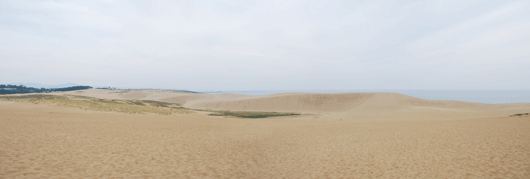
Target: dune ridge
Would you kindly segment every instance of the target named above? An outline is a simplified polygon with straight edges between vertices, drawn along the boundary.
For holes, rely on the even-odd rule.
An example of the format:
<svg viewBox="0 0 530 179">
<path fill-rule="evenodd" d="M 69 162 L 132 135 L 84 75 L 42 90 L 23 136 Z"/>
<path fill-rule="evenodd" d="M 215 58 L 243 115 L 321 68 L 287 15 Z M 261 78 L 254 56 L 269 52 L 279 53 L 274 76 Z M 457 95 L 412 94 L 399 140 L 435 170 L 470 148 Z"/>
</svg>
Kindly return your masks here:
<svg viewBox="0 0 530 179">
<path fill-rule="evenodd" d="M 191 108 L 207 108 L 219 110 L 239 110 L 246 111 L 250 110 L 265 111 L 281 111 L 304 112 L 344 111 L 361 105 L 367 100 L 375 94 L 363 93 L 326 94 L 298 93 L 293 94 L 289 93 L 287 94 L 281 94 L 251 97 L 245 99 L 225 100 L 214 99 L 210 100 L 192 101 L 184 105 Z"/>
<path fill-rule="evenodd" d="M 212 99 L 191 101 L 187 102 L 184 106 L 191 108 L 222 110 L 251 111 L 269 111 L 296 112 L 333 115 L 337 118 L 364 120 L 400 120 L 449 119 L 466 119 L 492 117 L 504 117 L 516 113 L 524 112 L 530 110 L 530 103 L 496 104 L 488 104 L 458 101 L 442 100 L 429 100 L 418 98 L 396 93 L 357 93 L 323 94 L 298 93 L 296 94 L 282 94 L 261 96 L 243 99 L 225 100 Z"/>
<path fill-rule="evenodd" d="M 447 120 L 471 119 L 494 117 L 503 117 L 518 113 L 530 112 L 530 103 L 492 104 L 445 100 L 430 100 L 418 98 L 397 93 L 302 93 L 284 93 L 256 96 L 236 94 L 202 94 L 157 90 L 110 90 L 90 89 L 76 92 L 70 92 L 52 93 L 57 95 L 70 94 L 88 96 L 99 98 L 114 99 L 154 100 L 164 102 L 177 103 L 187 108 L 200 109 L 243 111 L 284 112 L 292 112 L 310 114 L 314 114 L 321 119 L 333 119 L 342 118 L 346 120 Z"/>
</svg>

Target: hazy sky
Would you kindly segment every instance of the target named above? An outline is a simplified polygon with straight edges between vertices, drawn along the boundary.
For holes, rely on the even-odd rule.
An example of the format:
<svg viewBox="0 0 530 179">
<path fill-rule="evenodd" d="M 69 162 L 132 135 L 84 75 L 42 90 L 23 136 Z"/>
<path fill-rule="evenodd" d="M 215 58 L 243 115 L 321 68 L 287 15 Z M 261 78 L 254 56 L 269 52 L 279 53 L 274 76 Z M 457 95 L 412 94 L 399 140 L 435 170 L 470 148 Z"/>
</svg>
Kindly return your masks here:
<svg viewBox="0 0 530 179">
<path fill-rule="evenodd" d="M 48 84 L 59 84 L 71 82 L 84 85 L 132 88 L 155 88 L 201 90 L 265 90 L 328 89 L 342 90 L 353 89 L 530 89 L 530 1 L 486 1 L 482 0 L 368 1 L 311 1 L 307 0 L 293 1 L 278 0 L 250 1 L 130 1 L 109 0 L 71 1 L 41 1 L 1 0 L 0 5 L 0 83 L 28 82 Z"/>
</svg>

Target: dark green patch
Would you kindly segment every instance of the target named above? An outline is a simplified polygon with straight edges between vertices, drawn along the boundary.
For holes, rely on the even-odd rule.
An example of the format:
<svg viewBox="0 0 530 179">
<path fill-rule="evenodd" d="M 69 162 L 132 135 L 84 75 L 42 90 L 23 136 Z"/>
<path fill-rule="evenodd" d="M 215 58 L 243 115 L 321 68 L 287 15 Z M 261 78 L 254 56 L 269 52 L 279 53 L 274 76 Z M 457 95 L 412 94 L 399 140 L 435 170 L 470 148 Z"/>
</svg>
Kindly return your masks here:
<svg viewBox="0 0 530 179">
<path fill-rule="evenodd" d="M 208 115 L 215 116 L 228 116 L 244 118 L 262 118 L 273 117 L 284 116 L 288 116 L 301 115 L 298 113 L 288 113 L 268 112 L 251 112 L 241 111 L 237 112 L 223 111 L 218 111 L 216 112 Z"/>
<path fill-rule="evenodd" d="M 529 115 L 529 113 L 520 113 L 516 114 L 510 115 L 510 117 L 517 116 Z"/>
</svg>

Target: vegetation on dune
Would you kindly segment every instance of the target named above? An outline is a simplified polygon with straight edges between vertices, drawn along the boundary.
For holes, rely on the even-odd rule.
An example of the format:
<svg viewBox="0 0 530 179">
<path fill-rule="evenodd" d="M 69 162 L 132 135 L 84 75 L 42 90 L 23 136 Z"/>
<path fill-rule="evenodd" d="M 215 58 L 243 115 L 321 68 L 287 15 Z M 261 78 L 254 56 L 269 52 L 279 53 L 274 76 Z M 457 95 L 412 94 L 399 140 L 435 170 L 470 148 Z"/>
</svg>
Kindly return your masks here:
<svg viewBox="0 0 530 179">
<path fill-rule="evenodd" d="M 30 100 L 40 99 L 44 100 L 49 99 L 47 100 L 56 99 L 61 99 L 68 98 L 64 96 L 50 95 L 36 94 L 32 94 L 30 95 L 12 96 L 0 96 L 0 100 L 1 99 L 12 101 L 28 100 L 32 101 Z"/>
<path fill-rule="evenodd" d="M 140 101 L 136 101 L 136 100 L 133 101 L 129 100 L 128 102 L 131 104 L 139 105 L 143 105 L 141 106 L 146 105 Z"/>
<path fill-rule="evenodd" d="M 510 117 L 517 116 L 529 115 L 529 113 L 520 113 L 516 114 L 510 115 Z"/>
<path fill-rule="evenodd" d="M 284 116 L 290 116 L 301 115 L 297 113 L 261 112 L 237 111 L 219 111 L 207 109 L 207 110 L 185 108 L 176 103 L 172 103 L 149 100 L 131 100 L 109 99 L 103 99 L 84 96 L 70 95 L 64 95 L 60 96 L 58 95 L 32 94 L 31 95 L 9 96 L 0 96 L 0 100 L 34 103 L 35 104 L 50 104 L 69 107 L 74 107 L 87 110 L 100 111 L 117 112 L 133 114 L 146 114 L 148 113 L 164 115 L 181 114 L 191 114 L 195 111 L 200 111 L 210 113 L 209 116 L 226 116 L 244 118 L 262 118 Z"/>
<path fill-rule="evenodd" d="M 159 107 L 169 107 L 173 105 L 177 105 L 179 104 L 171 103 L 163 102 L 159 101 L 147 100 L 143 100 L 140 102 L 146 103 L 152 106 Z"/>
<path fill-rule="evenodd" d="M 226 111 L 217 111 L 208 115 L 215 116 L 228 116 L 244 118 L 262 118 L 273 117 L 284 116 L 288 116 L 301 115 L 298 113 L 288 113 L 268 112 L 254 112 L 240 111 L 236 112 Z"/>
<path fill-rule="evenodd" d="M 161 102 L 133 100 L 103 99 L 81 96 L 69 95 L 65 96 L 51 95 L 36 94 L 34 95 L 10 96 L 4 96 L 0 97 L 1 100 L 24 102 L 28 102 L 37 104 L 41 103 L 48 104 L 53 104 L 61 106 L 74 107 L 87 110 L 101 111 L 118 112 L 133 114 L 144 114 L 149 113 L 165 115 L 178 114 L 190 114 L 194 112 L 185 108 L 171 107 L 169 105 L 178 106 L 178 104 Z"/>
</svg>

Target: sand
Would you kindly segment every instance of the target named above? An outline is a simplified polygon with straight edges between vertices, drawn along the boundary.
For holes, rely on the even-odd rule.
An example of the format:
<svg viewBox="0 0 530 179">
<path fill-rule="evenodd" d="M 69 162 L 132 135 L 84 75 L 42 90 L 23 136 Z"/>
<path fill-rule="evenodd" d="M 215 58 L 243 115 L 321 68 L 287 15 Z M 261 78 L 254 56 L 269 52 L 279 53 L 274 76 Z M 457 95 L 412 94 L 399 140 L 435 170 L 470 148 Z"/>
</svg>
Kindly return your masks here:
<svg viewBox="0 0 530 179">
<path fill-rule="evenodd" d="M 216 117 L 199 114 L 193 115 L 180 115 L 130 114 L 81 110 L 74 108 L 42 104 L 34 104 L 0 101 L 0 178 L 530 178 L 530 116 L 506 117 L 513 113 L 530 112 L 530 104 L 524 103 L 497 105 L 451 101 L 436 101 L 420 99 L 393 93 L 323 94 L 294 93 L 259 96 L 224 94 L 218 95 L 179 93 L 156 90 L 125 92 L 109 90 L 85 90 L 81 92 L 53 93 L 57 95 L 72 94 L 111 99 L 142 99 L 176 101 L 187 107 L 219 109 L 302 112 L 302 116 L 255 119 Z"/>
</svg>

